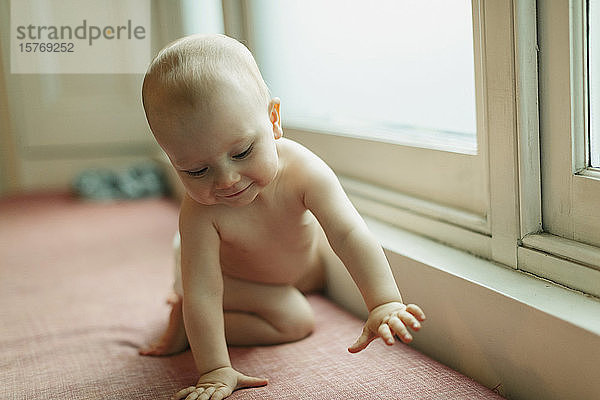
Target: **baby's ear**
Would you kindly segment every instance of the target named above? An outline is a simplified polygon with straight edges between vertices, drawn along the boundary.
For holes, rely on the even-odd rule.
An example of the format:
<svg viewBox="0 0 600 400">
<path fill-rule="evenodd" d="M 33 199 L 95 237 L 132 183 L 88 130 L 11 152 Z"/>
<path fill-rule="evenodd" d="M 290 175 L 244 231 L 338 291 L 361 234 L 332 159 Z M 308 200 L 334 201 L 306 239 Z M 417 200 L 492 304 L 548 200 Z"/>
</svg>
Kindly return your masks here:
<svg viewBox="0 0 600 400">
<path fill-rule="evenodd" d="M 269 106 L 269 116 L 273 127 L 273 131 L 275 139 L 280 139 L 283 135 L 283 131 L 281 126 L 280 103 L 280 99 L 276 97 L 271 100 Z"/>
</svg>

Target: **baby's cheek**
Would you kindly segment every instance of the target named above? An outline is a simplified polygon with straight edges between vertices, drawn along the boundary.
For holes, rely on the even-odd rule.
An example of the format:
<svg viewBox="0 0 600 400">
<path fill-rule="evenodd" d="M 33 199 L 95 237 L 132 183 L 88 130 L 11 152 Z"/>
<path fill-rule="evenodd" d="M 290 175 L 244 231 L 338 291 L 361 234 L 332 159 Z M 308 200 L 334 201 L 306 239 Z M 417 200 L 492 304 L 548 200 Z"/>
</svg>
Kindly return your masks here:
<svg viewBox="0 0 600 400">
<path fill-rule="evenodd" d="M 277 171 L 277 167 L 272 164 L 268 164 L 263 166 L 263 168 L 258 169 L 254 175 L 254 180 L 262 186 L 266 186 L 273 181 L 276 175 Z"/>
<path fill-rule="evenodd" d="M 188 178 L 183 178 L 182 181 L 187 193 L 192 199 L 198 203 L 205 205 L 211 205 L 215 204 L 215 200 L 211 193 L 202 185 Z"/>
<path fill-rule="evenodd" d="M 261 158 L 253 167 L 253 179 L 263 186 L 265 186 L 272 182 L 276 175 L 278 170 L 278 159 L 276 151 L 273 151 L 273 153 L 269 152 L 265 152 Z"/>
</svg>

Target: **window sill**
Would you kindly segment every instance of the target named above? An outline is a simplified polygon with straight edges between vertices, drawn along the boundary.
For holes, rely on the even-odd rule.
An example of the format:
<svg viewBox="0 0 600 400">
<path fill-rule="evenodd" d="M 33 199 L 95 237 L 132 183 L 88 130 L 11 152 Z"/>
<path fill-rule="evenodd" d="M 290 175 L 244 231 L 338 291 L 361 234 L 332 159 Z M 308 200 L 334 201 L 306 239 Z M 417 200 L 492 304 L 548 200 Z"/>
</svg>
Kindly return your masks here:
<svg viewBox="0 0 600 400">
<path fill-rule="evenodd" d="M 600 303 L 598 299 L 558 285 L 529 274 L 491 262 L 389 225 L 373 219 L 365 218 L 371 230 L 377 237 L 387 252 L 406 257 L 460 278 L 466 280 L 515 300 L 594 333 L 600 335 Z"/>
<path fill-rule="evenodd" d="M 497 388 L 500 393 L 509 398 L 538 398 L 551 399 L 574 398 L 594 398 L 600 390 L 600 371 L 595 364 L 600 357 L 600 301 L 596 299 L 522 272 L 507 268 L 370 218 L 365 218 L 370 228 L 384 247 L 405 302 L 419 303 L 428 316 L 422 330 L 415 337 L 412 345 L 424 353 L 490 388 Z M 333 300 L 362 317 L 367 316 L 360 294 L 342 266 L 328 272 L 328 294 Z"/>
</svg>

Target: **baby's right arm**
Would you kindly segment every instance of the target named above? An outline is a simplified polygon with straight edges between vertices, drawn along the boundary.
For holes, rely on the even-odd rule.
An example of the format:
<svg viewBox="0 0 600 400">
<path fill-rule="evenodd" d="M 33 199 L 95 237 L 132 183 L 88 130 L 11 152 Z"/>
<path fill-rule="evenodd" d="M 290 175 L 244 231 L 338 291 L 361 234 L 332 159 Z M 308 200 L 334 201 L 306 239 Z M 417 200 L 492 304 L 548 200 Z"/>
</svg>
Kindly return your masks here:
<svg viewBox="0 0 600 400">
<path fill-rule="evenodd" d="M 200 377 L 196 386 L 183 389 L 174 396 L 175 399 L 207 399 L 218 400 L 229 396 L 232 391 L 242 387 L 261 386 L 267 384 L 264 379 L 248 377 L 234 370 L 231 366 L 225 337 L 223 307 L 223 281 L 219 256 L 219 236 L 217 230 L 205 211 L 200 209 L 191 199 L 186 197 L 182 204 L 180 215 L 180 222 L 183 289 L 183 312 L 187 336 Z"/>
</svg>

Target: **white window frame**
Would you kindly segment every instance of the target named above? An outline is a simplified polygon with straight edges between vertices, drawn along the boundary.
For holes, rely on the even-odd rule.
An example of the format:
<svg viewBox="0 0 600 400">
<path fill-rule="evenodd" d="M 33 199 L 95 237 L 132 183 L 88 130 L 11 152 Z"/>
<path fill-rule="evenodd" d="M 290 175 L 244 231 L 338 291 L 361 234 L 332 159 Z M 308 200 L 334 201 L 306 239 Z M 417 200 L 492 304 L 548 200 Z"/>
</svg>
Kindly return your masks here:
<svg viewBox="0 0 600 400">
<path fill-rule="evenodd" d="M 482 164 L 473 163 L 465 168 L 478 168 L 484 177 L 482 184 L 486 193 L 486 208 L 477 212 L 455 203 L 449 204 L 432 196 L 427 191 L 422 195 L 408 185 L 407 190 L 382 186 L 376 179 L 369 181 L 370 172 L 362 172 L 347 155 L 357 151 L 355 146 L 372 146 L 381 159 L 399 157 L 414 167 L 399 169 L 405 174 L 439 185 L 449 185 L 435 178 L 448 179 L 438 166 L 446 167 L 454 154 L 425 149 L 391 145 L 313 131 L 299 127 L 287 128 L 286 135 L 304 143 L 328 162 L 338 174 L 350 197 L 361 213 L 461 249 L 506 266 L 535 274 L 589 294 L 600 296 L 600 253 L 597 247 L 543 232 L 543 210 L 541 178 L 540 124 L 545 127 L 545 116 L 539 116 L 539 103 L 548 100 L 539 96 L 538 77 L 538 6 L 546 7 L 550 1 L 523 0 L 515 1 L 473 0 L 478 142 Z M 223 0 L 226 33 L 243 41 L 252 49 L 252 26 L 247 22 L 248 6 L 246 1 Z M 574 12 L 581 9 L 584 0 L 570 0 L 567 7 L 571 12 L 565 17 L 571 40 L 576 46 L 581 44 L 573 33 L 582 31 L 573 23 L 578 17 Z M 567 73 L 567 78 L 573 87 L 581 87 L 583 76 Z M 577 183 L 594 172 L 579 169 L 572 180 Z M 581 112 L 581 97 L 566 94 L 573 99 L 576 112 Z M 555 4 L 556 12 L 565 11 Z M 460 166 L 454 172 L 459 175 L 462 171 Z M 578 120 L 569 118 L 569 122 L 576 124 Z M 429 161 L 423 166 L 423 156 Z"/>
<path fill-rule="evenodd" d="M 527 171 L 527 166 L 539 161 L 531 159 L 526 151 L 520 153 L 521 178 L 522 182 L 527 176 L 542 182 L 542 191 L 534 192 L 522 186 L 523 215 L 519 253 L 519 268 L 589 294 L 600 296 L 600 209 L 597 205 L 600 198 L 600 172 L 587 167 L 589 160 L 585 147 L 587 139 L 586 36 L 586 0 L 575 0 L 555 2 L 538 0 L 537 9 L 529 13 L 528 18 L 537 18 L 534 12 L 538 12 L 539 27 L 540 61 L 543 65 L 539 70 L 540 84 L 540 137 L 534 132 L 522 132 L 521 143 L 535 142 L 543 148 L 541 168 L 536 171 Z M 552 26 L 545 29 L 544 21 L 551 21 Z M 525 101 L 521 107 L 533 107 Z"/>
</svg>

